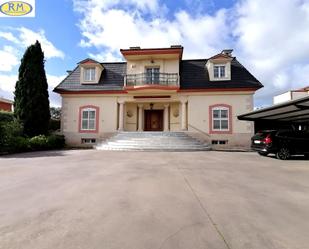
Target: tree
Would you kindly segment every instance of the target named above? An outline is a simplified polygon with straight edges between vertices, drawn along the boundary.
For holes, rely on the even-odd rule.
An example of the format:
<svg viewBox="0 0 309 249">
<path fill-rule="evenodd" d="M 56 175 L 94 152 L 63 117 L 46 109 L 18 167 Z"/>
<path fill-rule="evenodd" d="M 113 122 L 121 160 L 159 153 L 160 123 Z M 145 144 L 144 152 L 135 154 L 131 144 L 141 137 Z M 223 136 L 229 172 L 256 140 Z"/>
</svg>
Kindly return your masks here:
<svg viewBox="0 0 309 249">
<path fill-rule="evenodd" d="M 61 114 L 61 108 L 59 107 L 50 107 L 50 110 L 51 118 L 55 120 L 60 120 Z"/>
<path fill-rule="evenodd" d="M 27 48 L 23 56 L 19 70 L 19 76 L 15 86 L 14 113 L 17 119 L 23 124 L 24 130 L 23 129 L 24 134 L 31 137 L 42 134 L 47 134 L 48 130 L 48 126 L 50 118 L 48 86 L 44 66 L 44 54 L 38 41 Z"/>
</svg>

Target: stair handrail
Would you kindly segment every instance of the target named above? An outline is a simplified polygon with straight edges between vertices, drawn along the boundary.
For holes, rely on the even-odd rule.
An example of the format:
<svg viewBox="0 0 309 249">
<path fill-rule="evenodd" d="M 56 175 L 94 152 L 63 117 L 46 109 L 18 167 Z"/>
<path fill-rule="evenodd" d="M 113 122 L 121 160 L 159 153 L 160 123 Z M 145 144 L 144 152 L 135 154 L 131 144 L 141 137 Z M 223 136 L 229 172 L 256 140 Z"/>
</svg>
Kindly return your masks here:
<svg viewBox="0 0 309 249">
<path fill-rule="evenodd" d="M 196 130 L 209 138 L 211 137 L 209 134 L 201 130 L 190 124 L 188 124 L 188 126 Z"/>
</svg>

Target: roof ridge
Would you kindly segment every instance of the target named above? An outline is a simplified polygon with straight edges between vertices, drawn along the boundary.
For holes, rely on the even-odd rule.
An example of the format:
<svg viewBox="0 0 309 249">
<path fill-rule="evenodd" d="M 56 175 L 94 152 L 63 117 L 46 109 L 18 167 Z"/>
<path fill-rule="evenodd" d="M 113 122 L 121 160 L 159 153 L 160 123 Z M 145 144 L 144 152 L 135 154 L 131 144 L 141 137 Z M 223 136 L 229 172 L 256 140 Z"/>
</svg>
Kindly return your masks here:
<svg viewBox="0 0 309 249">
<path fill-rule="evenodd" d="M 183 59 L 180 61 L 198 61 L 209 60 L 206 58 L 204 59 Z"/>
<path fill-rule="evenodd" d="M 100 64 L 127 64 L 127 62 L 123 61 L 121 62 L 100 62 Z"/>
<path fill-rule="evenodd" d="M 200 58 L 198 59 L 183 59 L 180 61 L 201 61 L 205 60 L 207 61 L 212 58 Z M 234 59 L 237 60 L 235 56 L 232 56 L 234 57 L 230 57 L 234 60 Z"/>
</svg>

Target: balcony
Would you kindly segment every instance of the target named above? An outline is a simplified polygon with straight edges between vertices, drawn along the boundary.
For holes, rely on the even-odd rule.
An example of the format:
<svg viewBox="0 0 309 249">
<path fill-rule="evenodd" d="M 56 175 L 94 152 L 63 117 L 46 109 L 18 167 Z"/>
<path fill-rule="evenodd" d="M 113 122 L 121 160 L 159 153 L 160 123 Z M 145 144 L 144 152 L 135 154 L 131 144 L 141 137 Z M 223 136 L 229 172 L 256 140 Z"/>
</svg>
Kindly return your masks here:
<svg viewBox="0 0 309 249">
<path fill-rule="evenodd" d="M 161 86 L 174 87 L 178 87 L 178 78 L 179 78 L 177 73 L 142 73 L 138 74 L 127 74 L 125 78 L 125 85 L 126 87 L 145 86 L 150 86 L 154 85 Z"/>
</svg>

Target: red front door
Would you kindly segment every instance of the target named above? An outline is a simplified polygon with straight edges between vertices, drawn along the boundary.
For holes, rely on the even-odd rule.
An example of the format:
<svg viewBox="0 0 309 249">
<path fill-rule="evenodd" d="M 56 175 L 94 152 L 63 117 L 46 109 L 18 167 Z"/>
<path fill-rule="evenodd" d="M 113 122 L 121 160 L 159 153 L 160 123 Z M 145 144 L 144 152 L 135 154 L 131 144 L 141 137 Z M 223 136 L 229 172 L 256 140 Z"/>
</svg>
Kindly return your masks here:
<svg viewBox="0 0 309 249">
<path fill-rule="evenodd" d="M 147 131 L 163 131 L 163 110 L 145 110 L 145 125 L 144 130 Z"/>
</svg>

